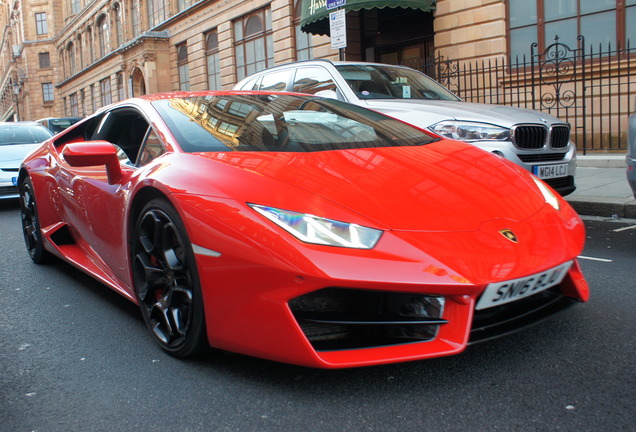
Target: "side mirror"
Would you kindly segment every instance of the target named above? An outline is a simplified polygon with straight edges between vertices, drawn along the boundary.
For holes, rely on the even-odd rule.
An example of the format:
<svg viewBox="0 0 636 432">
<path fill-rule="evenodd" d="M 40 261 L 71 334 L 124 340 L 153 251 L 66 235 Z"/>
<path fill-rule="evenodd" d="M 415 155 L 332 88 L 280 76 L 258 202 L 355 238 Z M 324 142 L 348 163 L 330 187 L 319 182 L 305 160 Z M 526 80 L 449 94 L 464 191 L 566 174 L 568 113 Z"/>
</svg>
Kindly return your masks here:
<svg viewBox="0 0 636 432">
<path fill-rule="evenodd" d="M 106 141 L 93 141 L 87 142 L 70 143 L 66 145 L 62 153 L 63 157 L 70 166 L 75 167 L 84 167 L 105 165 L 107 172 L 109 185 L 119 182 L 123 176 L 123 173 L 119 161 L 116 148 L 113 144 Z"/>
</svg>

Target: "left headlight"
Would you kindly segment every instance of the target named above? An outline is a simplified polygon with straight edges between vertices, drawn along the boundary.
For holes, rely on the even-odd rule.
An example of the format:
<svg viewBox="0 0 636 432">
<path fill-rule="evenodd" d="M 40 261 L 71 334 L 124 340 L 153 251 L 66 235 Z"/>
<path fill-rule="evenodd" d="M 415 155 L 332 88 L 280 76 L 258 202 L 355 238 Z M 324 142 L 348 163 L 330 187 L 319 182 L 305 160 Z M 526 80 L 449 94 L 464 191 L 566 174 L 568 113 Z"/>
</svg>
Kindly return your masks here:
<svg viewBox="0 0 636 432">
<path fill-rule="evenodd" d="M 468 142 L 474 141 L 495 140 L 508 140 L 510 137 L 510 130 L 505 128 L 490 124 L 484 123 L 448 120 L 440 122 L 429 127 L 434 132 L 447 138 Z"/>
<path fill-rule="evenodd" d="M 254 210 L 290 233 L 303 242 L 322 245 L 361 249 L 370 249 L 374 247 L 382 235 L 382 231 L 354 224 L 318 217 L 313 215 L 278 209 L 272 207 L 254 204 L 247 204 Z"/>
</svg>

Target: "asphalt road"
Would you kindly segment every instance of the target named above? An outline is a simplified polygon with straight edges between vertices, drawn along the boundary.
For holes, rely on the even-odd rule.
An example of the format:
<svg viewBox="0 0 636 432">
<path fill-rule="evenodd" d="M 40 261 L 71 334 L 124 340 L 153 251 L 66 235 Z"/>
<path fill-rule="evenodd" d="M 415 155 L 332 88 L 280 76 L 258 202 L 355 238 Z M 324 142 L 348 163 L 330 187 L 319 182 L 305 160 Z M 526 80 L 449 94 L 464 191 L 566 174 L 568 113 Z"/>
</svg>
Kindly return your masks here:
<svg viewBox="0 0 636 432">
<path fill-rule="evenodd" d="M 474 346 L 458 356 L 378 367 L 331 371 L 301 368 L 228 353 L 209 353 L 193 360 L 176 360 L 161 352 L 149 336 L 137 307 L 61 261 L 44 267 L 32 264 L 25 251 L 19 225 L 18 205 L 0 201 L 0 432 L 86 431 L 570 431 L 636 431 L 636 265 L 636 220 L 586 220 L 588 240 L 582 265 L 593 291 L 590 303 L 578 305 L 533 328 L 499 340 Z"/>
</svg>

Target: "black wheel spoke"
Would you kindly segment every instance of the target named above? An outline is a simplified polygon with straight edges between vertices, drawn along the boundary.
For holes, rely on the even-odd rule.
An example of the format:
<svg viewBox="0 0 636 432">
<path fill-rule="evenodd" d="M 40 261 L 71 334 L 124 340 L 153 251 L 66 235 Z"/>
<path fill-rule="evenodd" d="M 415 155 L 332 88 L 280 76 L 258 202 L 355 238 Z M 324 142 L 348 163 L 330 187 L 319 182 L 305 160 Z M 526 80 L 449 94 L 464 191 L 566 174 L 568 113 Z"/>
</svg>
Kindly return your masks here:
<svg viewBox="0 0 636 432">
<path fill-rule="evenodd" d="M 187 254 L 187 246 L 179 228 L 168 213 L 159 208 L 151 207 L 139 218 L 133 250 L 134 264 L 133 271 L 136 291 L 144 317 L 150 329 L 162 346 L 169 351 L 178 353 L 183 346 L 192 344 L 187 342 L 192 328 L 195 305 L 191 262 Z M 200 332 L 195 333 L 198 340 Z"/>
</svg>

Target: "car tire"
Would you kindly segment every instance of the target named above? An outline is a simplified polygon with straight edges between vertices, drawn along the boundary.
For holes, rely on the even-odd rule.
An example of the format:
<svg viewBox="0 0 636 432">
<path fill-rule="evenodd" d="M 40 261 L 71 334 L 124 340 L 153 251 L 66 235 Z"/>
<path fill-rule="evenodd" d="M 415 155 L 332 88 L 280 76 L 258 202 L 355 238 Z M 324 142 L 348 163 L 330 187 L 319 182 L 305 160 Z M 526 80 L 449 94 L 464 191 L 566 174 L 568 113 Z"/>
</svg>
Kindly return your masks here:
<svg viewBox="0 0 636 432">
<path fill-rule="evenodd" d="M 136 222 L 131 249 L 135 293 L 144 319 L 154 338 L 165 351 L 176 357 L 187 357 L 201 351 L 206 345 L 207 341 L 202 297 L 194 254 L 185 228 L 175 208 L 164 199 L 154 199 L 144 206 Z"/>
<path fill-rule="evenodd" d="M 43 264 L 49 261 L 51 257 L 50 253 L 44 249 L 43 237 L 41 230 L 33 185 L 31 180 L 28 176 L 24 176 L 19 185 L 20 204 L 22 229 L 27 250 L 34 263 Z"/>
</svg>

